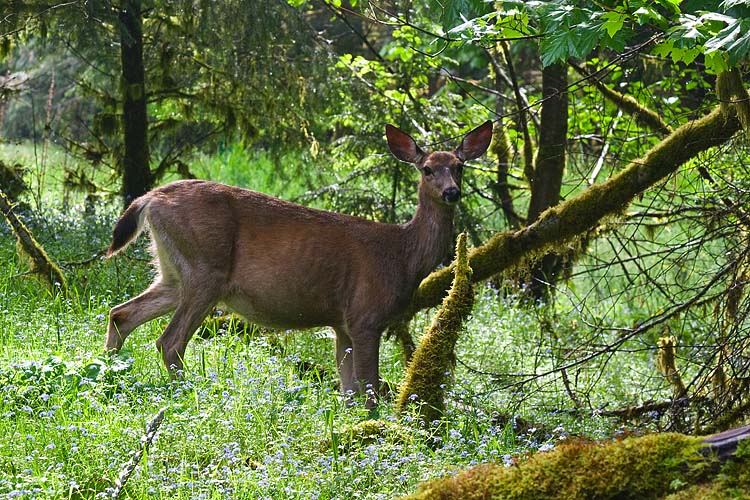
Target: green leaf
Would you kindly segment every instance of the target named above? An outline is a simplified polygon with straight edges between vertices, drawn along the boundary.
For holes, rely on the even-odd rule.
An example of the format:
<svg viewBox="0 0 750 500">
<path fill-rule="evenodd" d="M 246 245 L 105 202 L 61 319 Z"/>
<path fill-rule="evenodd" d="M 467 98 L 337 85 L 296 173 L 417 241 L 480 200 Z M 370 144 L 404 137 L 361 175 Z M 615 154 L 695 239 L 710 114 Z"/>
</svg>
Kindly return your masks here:
<svg viewBox="0 0 750 500">
<path fill-rule="evenodd" d="M 750 57 L 750 20 L 742 20 L 740 24 L 740 32 L 745 34 L 736 39 L 728 48 L 730 60 L 733 64 L 739 64 L 740 62 L 747 61 Z"/>
<path fill-rule="evenodd" d="M 548 36 L 544 37 L 540 43 L 540 50 L 542 63 L 544 68 L 557 62 L 565 61 L 570 57 L 577 53 L 575 45 L 575 33 L 570 30 L 565 32 L 558 32 Z"/>
<path fill-rule="evenodd" d="M 715 52 L 705 54 L 705 63 L 707 72 L 713 74 L 718 74 L 729 69 L 729 63 L 728 65 L 726 54 L 722 52 L 717 51 Z"/>
<path fill-rule="evenodd" d="M 614 37 L 622 28 L 627 15 L 616 11 L 611 11 L 602 15 L 601 18 L 605 20 L 603 27 L 611 38 Z"/>
<path fill-rule="evenodd" d="M 672 14 L 680 14 L 680 5 L 682 2 L 682 0 L 657 0 L 658 4 L 667 9 L 671 10 Z"/>
<path fill-rule="evenodd" d="M 106 370 L 105 364 L 101 360 L 96 360 L 82 367 L 81 372 L 82 377 L 88 379 L 92 381 L 96 381 L 102 371 Z"/>
<path fill-rule="evenodd" d="M 492 12 L 492 7 L 491 3 L 480 0 L 448 0 L 445 4 L 443 16 L 443 30 L 448 33 L 452 28 Z"/>
<path fill-rule="evenodd" d="M 723 9 L 727 10 L 737 6 L 741 6 L 750 7 L 750 0 L 723 0 L 720 5 Z"/>
<path fill-rule="evenodd" d="M 652 50 L 652 54 L 656 56 L 665 58 L 669 56 L 672 51 L 674 47 L 674 40 L 667 39 L 662 42 L 655 45 Z"/>
<path fill-rule="evenodd" d="M 732 46 L 733 44 L 741 34 L 741 23 L 735 20 L 731 20 L 733 21 L 729 24 L 716 35 L 705 43 L 706 52 L 708 53 L 723 49 L 727 50 L 729 46 Z"/>
</svg>

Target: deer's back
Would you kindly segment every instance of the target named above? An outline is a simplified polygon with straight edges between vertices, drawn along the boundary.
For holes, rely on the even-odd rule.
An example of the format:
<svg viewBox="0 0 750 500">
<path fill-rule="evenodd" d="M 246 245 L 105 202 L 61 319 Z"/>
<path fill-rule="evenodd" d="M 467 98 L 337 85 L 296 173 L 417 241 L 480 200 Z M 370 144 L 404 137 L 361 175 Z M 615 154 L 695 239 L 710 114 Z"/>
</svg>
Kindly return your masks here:
<svg viewBox="0 0 750 500">
<path fill-rule="evenodd" d="M 402 262 L 403 226 L 383 224 L 341 214 L 314 209 L 285 201 L 257 192 L 207 181 L 178 181 L 152 191 L 147 216 L 158 247 L 161 233 L 189 260 L 206 272 L 214 273 L 225 284 L 221 299 L 233 309 L 258 323 L 281 327 L 339 326 L 350 322 L 351 311 L 366 311 L 375 316 L 390 315 L 408 299 L 412 290 L 403 290 L 408 279 Z M 162 249 L 158 249 L 160 260 L 164 260 Z"/>
</svg>

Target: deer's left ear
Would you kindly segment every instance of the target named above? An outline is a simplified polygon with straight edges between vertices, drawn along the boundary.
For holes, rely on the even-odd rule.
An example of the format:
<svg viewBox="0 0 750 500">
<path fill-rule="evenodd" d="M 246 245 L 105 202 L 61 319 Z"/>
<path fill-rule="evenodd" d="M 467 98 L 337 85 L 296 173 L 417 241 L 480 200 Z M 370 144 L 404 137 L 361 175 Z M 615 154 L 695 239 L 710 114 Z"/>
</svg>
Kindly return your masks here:
<svg viewBox="0 0 750 500">
<path fill-rule="evenodd" d="M 461 144 L 456 150 L 456 154 L 462 161 L 466 161 L 474 159 L 482 155 L 486 151 L 490 144 L 492 138 L 493 122 L 489 120 L 478 127 L 466 134 L 462 140 Z"/>
</svg>

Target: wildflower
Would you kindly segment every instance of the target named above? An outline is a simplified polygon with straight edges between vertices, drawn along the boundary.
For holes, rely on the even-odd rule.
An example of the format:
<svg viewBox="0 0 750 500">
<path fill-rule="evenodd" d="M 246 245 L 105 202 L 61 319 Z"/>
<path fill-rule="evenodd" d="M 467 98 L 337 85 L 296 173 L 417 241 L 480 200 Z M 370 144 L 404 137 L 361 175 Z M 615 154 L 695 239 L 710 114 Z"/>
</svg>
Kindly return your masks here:
<svg viewBox="0 0 750 500">
<path fill-rule="evenodd" d="M 546 444 L 542 444 L 538 449 L 538 451 L 543 452 L 551 451 L 554 450 L 555 447 L 553 443 L 544 443 Z"/>
</svg>

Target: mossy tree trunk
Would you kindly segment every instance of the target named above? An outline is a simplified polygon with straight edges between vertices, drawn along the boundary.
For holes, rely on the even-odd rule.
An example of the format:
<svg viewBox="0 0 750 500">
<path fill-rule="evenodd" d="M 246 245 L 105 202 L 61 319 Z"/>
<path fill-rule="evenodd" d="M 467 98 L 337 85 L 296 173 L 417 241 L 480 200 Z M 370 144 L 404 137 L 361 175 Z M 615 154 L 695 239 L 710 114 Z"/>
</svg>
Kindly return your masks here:
<svg viewBox="0 0 750 500">
<path fill-rule="evenodd" d="M 724 111 L 719 106 L 704 117 L 689 122 L 675 130 L 649 151 L 645 156 L 630 163 L 625 169 L 605 182 L 591 186 L 588 190 L 558 205 L 548 209 L 535 221 L 523 229 L 496 234 L 483 245 L 475 248 L 469 253 L 469 263 L 473 270 L 474 282 L 482 281 L 518 265 L 532 257 L 538 256 L 597 227 L 604 218 L 614 216 L 622 212 L 635 197 L 673 173 L 682 165 L 707 149 L 724 144 L 742 128 L 734 106 Z M 437 306 L 440 302 L 451 282 L 451 268 L 443 268 L 433 273 L 424 280 L 415 294 L 411 309 L 412 313 L 424 308 Z M 718 80 L 727 77 L 723 73 Z"/>
<path fill-rule="evenodd" d="M 559 63 L 544 68 L 542 73 L 543 99 L 541 110 L 541 127 L 534 167 L 533 178 L 529 179 L 531 186 L 531 197 L 526 220 L 533 223 L 547 209 L 558 204 L 560 200 L 563 176 L 565 167 L 568 123 L 567 72 L 567 65 Z M 546 298 L 562 269 L 565 257 L 558 252 L 551 252 L 541 257 L 531 271 L 527 289 L 531 296 L 537 299 Z"/>
<path fill-rule="evenodd" d="M 122 0 L 119 16 L 120 24 L 121 57 L 122 79 L 121 88 L 122 99 L 124 151 L 122 162 L 122 194 L 125 207 L 129 205 L 132 200 L 145 193 L 151 188 L 152 178 L 149 165 L 147 99 L 145 87 L 145 69 L 143 57 L 143 40 L 141 0 Z"/>
</svg>

